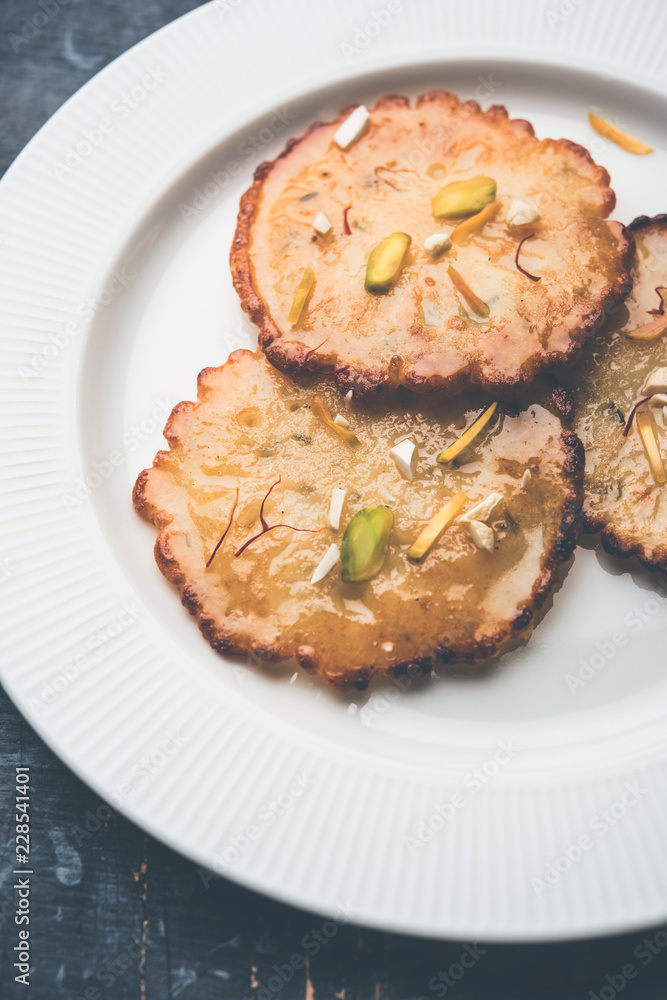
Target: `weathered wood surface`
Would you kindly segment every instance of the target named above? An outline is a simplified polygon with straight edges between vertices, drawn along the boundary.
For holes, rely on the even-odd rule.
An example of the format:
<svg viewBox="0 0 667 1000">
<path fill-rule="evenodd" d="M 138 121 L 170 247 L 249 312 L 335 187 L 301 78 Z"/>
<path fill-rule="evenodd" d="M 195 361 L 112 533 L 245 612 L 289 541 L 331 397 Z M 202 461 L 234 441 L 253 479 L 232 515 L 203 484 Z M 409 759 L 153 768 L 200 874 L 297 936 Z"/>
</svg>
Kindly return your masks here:
<svg viewBox="0 0 667 1000">
<path fill-rule="evenodd" d="M 457 982 L 464 945 L 458 942 L 434 942 L 339 926 L 333 935 L 322 918 L 271 901 L 219 879 L 206 888 L 194 866 L 112 812 L 53 755 L 0 692 L 0 998 L 116 1000 L 212 1000 L 218 998 L 265 1000 L 372 1000 L 449 997 L 453 1000 L 571 1000 L 623 996 L 623 1000 L 664 1000 L 667 992 L 667 937 L 658 929 L 609 939 L 541 946 L 468 946 L 469 968 Z M 0 6 L 0 89 L 1 95 L 0 168 L 4 170 L 40 125 L 96 71 L 139 39 L 198 4 L 181 0 L 70 0 L 60 5 L 54 0 L 4 0 Z M 14 767 L 19 764 L 31 765 L 32 833 L 31 983 L 28 988 L 13 983 L 12 955 L 17 929 L 13 923 L 12 868 Z M 31 34 L 23 19 L 55 8 L 45 24 Z M 637 968 L 637 976 L 619 989 L 621 970 L 629 962 Z"/>
</svg>

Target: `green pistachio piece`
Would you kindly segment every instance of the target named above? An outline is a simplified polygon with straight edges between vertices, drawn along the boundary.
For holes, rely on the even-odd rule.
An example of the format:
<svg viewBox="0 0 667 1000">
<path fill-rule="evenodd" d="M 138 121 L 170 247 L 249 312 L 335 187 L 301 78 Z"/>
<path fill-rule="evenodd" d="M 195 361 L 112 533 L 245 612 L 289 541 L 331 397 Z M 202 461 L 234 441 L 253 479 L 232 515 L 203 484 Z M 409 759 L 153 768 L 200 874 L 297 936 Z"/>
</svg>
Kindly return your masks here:
<svg viewBox="0 0 667 1000">
<path fill-rule="evenodd" d="M 494 200 L 496 195 L 496 182 L 491 177 L 479 176 L 468 180 L 452 182 L 441 189 L 432 199 L 432 212 L 435 218 L 461 218 L 478 213 L 488 204 Z"/>
<path fill-rule="evenodd" d="M 342 541 L 341 554 L 342 578 L 344 582 L 364 582 L 372 578 L 381 569 L 386 557 L 388 546 L 394 523 L 394 518 L 391 509 L 385 506 L 374 506 L 364 508 L 355 514 L 348 524 Z"/>
<path fill-rule="evenodd" d="M 386 292 L 398 278 L 411 243 L 411 237 L 404 233 L 398 232 L 390 235 L 378 243 L 370 253 L 366 269 L 365 288 L 369 293 L 380 294 Z"/>
<path fill-rule="evenodd" d="M 309 267 L 305 267 L 300 284 L 296 292 L 288 317 L 288 324 L 295 325 L 298 323 L 307 299 L 314 284 L 315 280 L 315 276 L 314 271 Z"/>
</svg>

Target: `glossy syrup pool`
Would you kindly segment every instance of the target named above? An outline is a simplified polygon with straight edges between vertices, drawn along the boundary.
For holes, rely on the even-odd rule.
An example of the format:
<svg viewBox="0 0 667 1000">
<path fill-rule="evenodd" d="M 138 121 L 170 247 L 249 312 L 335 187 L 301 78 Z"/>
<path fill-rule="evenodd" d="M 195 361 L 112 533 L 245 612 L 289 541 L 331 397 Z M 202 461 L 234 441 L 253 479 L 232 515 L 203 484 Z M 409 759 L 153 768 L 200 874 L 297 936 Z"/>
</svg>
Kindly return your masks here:
<svg viewBox="0 0 667 1000">
<path fill-rule="evenodd" d="M 563 470 L 570 456 L 558 417 L 537 403 L 517 412 L 502 407 L 455 461 L 442 466 L 436 456 L 480 415 L 479 398 L 469 396 L 443 400 L 403 392 L 390 401 L 373 400 L 344 407 L 358 440 L 353 448 L 317 415 L 317 393 L 324 394 L 333 413 L 343 402 L 335 390 L 311 379 L 297 382 L 272 368 L 262 356 L 238 351 L 224 368 L 206 371 L 198 406 L 180 410 L 169 423 L 173 452 L 152 471 L 145 488 L 148 503 L 171 514 L 167 545 L 219 630 L 232 632 L 237 648 L 278 647 L 292 656 L 298 647 L 311 647 L 310 659 L 319 672 L 334 675 L 364 667 L 380 671 L 433 654 L 437 646 L 471 648 L 500 643 L 498 629 L 516 638 L 511 622 L 533 601 L 532 591 L 553 556 L 567 502 L 577 496 Z M 339 565 L 316 586 L 309 577 L 334 539 L 339 546 L 346 527 L 356 512 L 383 504 L 392 510 L 393 526 L 384 561 L 370 580 L 344 583 Z M 496 499 L 488 518 L 496 534 L 491 553 L 478 550 L 465 523 L 455 522 L 420 562 L 408 559 L 408 549 L 430 520 L 457 493 L 464 497 L 463 514 L 492 494 Z M 413 479 L 401 477 L 390 455 L 391 447 L 408 437 L 416 447 Z M 333 533 L 325 524 L 332 488 L 346 490 L 339 529 Z M 259 537 L 261 510 L 267 524 L 284 525 L 279 531 Z M 208 570 L 204 567 L 225 526 L 225 539 Z"/>
</svg>

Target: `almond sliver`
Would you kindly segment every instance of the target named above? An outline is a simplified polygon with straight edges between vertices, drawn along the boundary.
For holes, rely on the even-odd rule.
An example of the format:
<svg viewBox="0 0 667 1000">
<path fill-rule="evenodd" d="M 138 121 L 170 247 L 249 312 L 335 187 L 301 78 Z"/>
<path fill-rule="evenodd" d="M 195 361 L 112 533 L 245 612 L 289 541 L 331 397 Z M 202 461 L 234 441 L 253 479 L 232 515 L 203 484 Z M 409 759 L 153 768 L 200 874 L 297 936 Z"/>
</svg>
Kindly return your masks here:
<svg viewBox="0 0 667 1000">
<path fill-rule="evenodd" d="M 616 126 L 608 122 L 591 112 L 588 115 L 589 122 L 595 131 L 599 134 L 613 142 L 625 150 L 636 155 L 644 155 L 653 152 L 653 148 L 642 142 Z"/>
</svg>

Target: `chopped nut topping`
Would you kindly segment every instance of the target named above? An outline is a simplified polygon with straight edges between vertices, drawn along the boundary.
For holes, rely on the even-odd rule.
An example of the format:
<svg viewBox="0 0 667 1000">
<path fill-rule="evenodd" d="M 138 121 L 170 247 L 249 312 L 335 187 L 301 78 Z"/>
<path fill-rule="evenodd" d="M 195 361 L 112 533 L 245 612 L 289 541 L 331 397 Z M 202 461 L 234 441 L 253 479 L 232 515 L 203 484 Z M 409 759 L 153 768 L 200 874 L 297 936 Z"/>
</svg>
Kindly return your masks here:
<svg viewBox="0 0 667 1000">
<path fill-rule="evenodd" d="M 313 227 L 319 235 L 327 235 L 333 230 L 333 224 L 330 220 L 321 210 L 316 216 L 313 223 Z"/>
<path fill-rule="evenodd" d="M 460 438 L 438 455 L 437 461 L 442 464 L 451 461 L 466 448 L 483 429 L 496 411 L 498 407 L 498 402 L 493 402 L 467 430 L 462 434 Z"/>
<path fill-rule="evenodd" d="M 411 243 L 411 237 L 405 233 L 397 232 L 383 239 L 374 248 L 369 255 L 366 272 L 365 285 L 366 291 L 376 294 L 381 294 L 387 292 L 399 277 L 402 268 Z"/>
<path fill-rule="evenodd" d="M 519 199 L 513 199 L 510 203 L 507 213 L 507 223 L 511 226 L 519 226 L 536 222 L 541 220 L 541 215 L 537 207 L 530 203 Z"/>
<path fill-rule="evenodd" d="M 352 144 L 360 139 L 367 130 L 370 124 L 370 115 L 366 105 L 359 105 L 344 121 L 339 127 L 334 135 L 334 142 L 345 152 Z"/>
<path fill-rule="evenodd" d="M 409 480 L 413 479 L 417 457 L 417 453 L 415 445 L 411 440 L 405 439 L 391 449 L 389 454 L 393 459 L 399 472 Z"/>
<path fill-rule="evenodd" d="M 319 395 L 315 395 L 311 402 L 311 409 L 314 414 L 337 433 L 345 441 L 353 447 L 359 445 L 360 441 L 352 431 L 333 420 L 327 405 L 323 397 Z"/>
<path fill-rule="evenodd" d="M 667 481 L 663 462 L 656 437 L 653 422 L 650 414 L 644 411 L 637 414 L 636 419 L 636 423 L 649 464 L 652 476 L 656 484 L 661 485 Z"/>
<path fill-rule="evenodd" d="M 495 535 L 493 529 L 482 521 L 474 520 L 466 521 L 466 526 L 473 540 L 478 548 L 489 552 L 493 552 L 495 545 Z"/>
<path fill-rule="evenodd" d="M 657 339 L 663 335 L 667 329 L 667 316 L 659 316 L 658 318 L 630 331 L 623 331 L 623 335 L 633 340 L 648 341 Z"/>
<path fill-rule="evenodd" d="M 455 227 L 451 234 L 452 243 L 460 243 L 477 231 L 483 228 L 486 223 L 494 218 L 500 207 L 500 202 L 496 200 L 490 203 L 478 213 L 465 220 Z"/>
<path fill-rule="evenodd" d="M 346 495 L 346 490 L 337 487 L 333 487 L 327 519 L 327 524 L 332 531 L 337 532 L 340 526 L 340 519 Z"/>
<path fill-rule="evenodd" d="M 448 274 L 455 287 L 463 297 L 470 308 L 480 316 L 487 318 L 490 312 L 488 305 L 478 297 L 458 271 L 451 265 L 448 266 Z"/>
<path fill-rule="evenodd" d="M 344 582 L 366 582 L 378 573 L 385 560 L 394 523 L 393 512 L 387 506 L 375 506 L 365 508 L 357 512 L 348 524 L 343 539 L 341 551 L 342 577 Z"/>
<path fill-rule="evenodd" d="M 460 491 L 431 519 L 408 551 L 408 559 L 419 560 L 425 556 L 441 535 L 453 522 L 467 498 L 465 492 Z"/>
<path fill-rule="evenodd" d="M 440 190 L 432 199 L 432 212 L 435 218 L 462 218 L 480 212 L 484 206 L 493 201 L 496 195 L 496 182 L 490 177 L 479 176 L 472 179 L 452 182 Z"/>
<path fill-rule="evenodd" d="M 588 115 L 589 122 L 595 131 L 599 134 L 615 143 L 625 150 L 636 155 L 644 155 L 653 152 L 653 148 L 647 145 L 616 126 L 608 122 L 591 112 Z"/>
<path fill-rule="evenodd" d="M 667 367 L 660 367 L 655 369 L 648 375 L 640 392 L 641 395 L 646 396 L 667 391 Z"/>
<path fill-rule="evenodd" d="M 424 240 L 424 249 L 435 259 L 451 248 L 453 242 L 448 235 L 443 233 L 435 233 Z"/>
<path fill-rule="evenodd" d="M 338 561 L 340 557 L 338 546 L 333 542 L 327 550 L 319 563 L 313 572 L 310 581 L 311 584 L 318 583 L 331 571 Z"/>
<path fill-rule="evenodd" d="M 487 521 L 497 504 L 503 499 L 503 494 L 496 492 L 492 492 L 487 497 L 480 501 L 462 515 L 458 520 L 465 522 L 470 520 Z"/>
<path fill-rule="evenodd" d="M 298 323 L 307 299 L 315 281 L 315 276 L 314 271 L 309 267 L 305 267 L 300 284 L 296 292 L 288 317 L 288 323 L 295 326 Z"/>
</svg>

